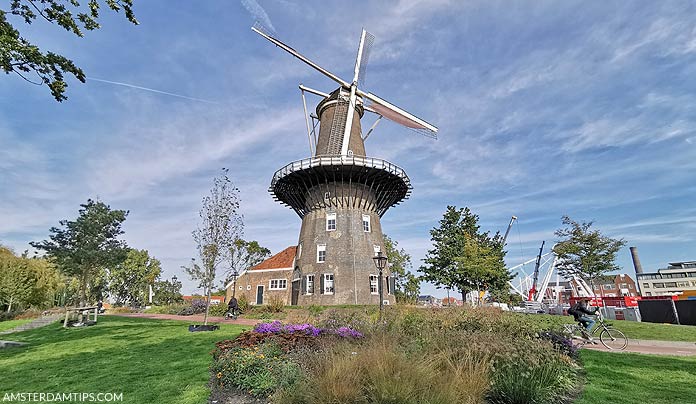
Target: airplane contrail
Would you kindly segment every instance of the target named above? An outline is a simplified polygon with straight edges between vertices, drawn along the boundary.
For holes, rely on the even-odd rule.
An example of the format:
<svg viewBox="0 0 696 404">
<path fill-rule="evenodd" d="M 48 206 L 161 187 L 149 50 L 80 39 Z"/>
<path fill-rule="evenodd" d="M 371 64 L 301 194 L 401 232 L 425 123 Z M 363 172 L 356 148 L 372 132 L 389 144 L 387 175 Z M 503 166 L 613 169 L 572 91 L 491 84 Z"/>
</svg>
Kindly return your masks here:
<svg viewBox="0 0 696 404">
<path fill-rule="evenodd" d="M 264 9 L 254 0 L 241 0 L 241 3 L 247 11 L 253 15 L 253 17 L 267 29 L 274 33 L 275 33 L 275 29 L 268 15 Z"/>
<path fill-rule="evenodd" d="M 162 94 L 185 99 L 207 103 L 212 104 L 219 104 L 218 102 L 197 98 L 187 96 L 154 89 L 135 85 L 131 84 L 102 79 L 88 77 L 87 79 L 89 80 L 118 85 L 141 90 Z"/>
</svg>

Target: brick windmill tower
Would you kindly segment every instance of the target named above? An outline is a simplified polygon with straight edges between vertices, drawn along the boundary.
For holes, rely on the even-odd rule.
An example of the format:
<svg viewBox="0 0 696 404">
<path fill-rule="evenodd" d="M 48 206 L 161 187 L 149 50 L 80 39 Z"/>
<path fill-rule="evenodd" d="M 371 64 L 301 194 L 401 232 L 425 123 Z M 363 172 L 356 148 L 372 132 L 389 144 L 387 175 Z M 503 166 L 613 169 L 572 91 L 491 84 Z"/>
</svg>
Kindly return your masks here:
<svg viewBox="0 0 696 404">
<path fill-rule="evenodd" d="M 408 177 L 403 169 L 387 161 L 367 156 L 364 143 L 379 121 L 383 117 L 432 137 L 436 137 L 436 127 L 380 98 L 359 88 L 374 37 L 363 29 L 360 41 L 352 82 L 347 82 L 313 62 L 279 40 L 255 26 L 252 30 L 339 84 L 339 88 L 329 94 L 299 85 L 304 99 L 304 91 L 323 97 L 311 118 L 319 121 L 318 137 L 315 125 L 311 125 L 305 100 L 305 110 L 311 157 L 290 163 L 274 174 L 269 190 L 276 200 L 292 208 L 302 220 L 292 277 L 291 303 L 303 305 L 366 304 L 379 304 L 379 282 L 385 291 L 384 304 L 394 303 L 394 285 L 387 267 L 380 280 L 373 258 L 378 252 L 384 252 L 383 235 L 380 220 L 387 210 L 408 197 L 412 188 Z M 366 112 L 374 113 L 379 117 L 363 137 L 360 120 Z"/>
</svg>

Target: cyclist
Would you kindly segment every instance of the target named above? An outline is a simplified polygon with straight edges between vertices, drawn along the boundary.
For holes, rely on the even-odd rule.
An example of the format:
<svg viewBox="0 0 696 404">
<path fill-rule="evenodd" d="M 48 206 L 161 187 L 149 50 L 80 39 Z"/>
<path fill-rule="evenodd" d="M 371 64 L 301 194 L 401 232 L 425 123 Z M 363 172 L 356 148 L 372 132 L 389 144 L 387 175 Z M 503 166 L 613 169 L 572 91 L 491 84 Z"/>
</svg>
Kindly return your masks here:
<svg viewBox="0 0 696 404">
<path fill-rule="evenodd" d="M 238 314 L 239 310 L 238 302 L 236 298 L 232 296 L 228 304 L 228 309 L 226 313 L 225 312 L 225 316 L 229 318 L 229 317 L 236 318 Z"/>
<path fill-rule="evenodd" d="M 568 311 L 568 313 L 574 316 L 575 321 L 583 325 L 584 329 L 582 333 L 585 338 L 593 342 L 594 341 L 590 333 L 596 321 L 595 319 L 589 316 L 597 315 L 598 307 L 591 308 L 587 307 L 591 299 L 587 298 L 580 298 Z"/>
</svg>

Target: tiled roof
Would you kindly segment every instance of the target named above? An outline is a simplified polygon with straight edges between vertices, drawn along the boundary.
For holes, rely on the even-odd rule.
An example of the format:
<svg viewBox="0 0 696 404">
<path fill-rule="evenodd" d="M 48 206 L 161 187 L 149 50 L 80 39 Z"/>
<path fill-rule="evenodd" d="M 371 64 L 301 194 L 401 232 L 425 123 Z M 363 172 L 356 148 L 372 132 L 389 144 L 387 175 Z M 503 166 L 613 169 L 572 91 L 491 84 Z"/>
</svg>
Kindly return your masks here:
<svg viewBox="0 0 696 404">
<path fill-rule="evenodd" d="M 278 269 L 283 268 L 292 268 L 296 252 L 296 246 L 290 246 L 260 263 L 248 269 L 251 271 L 256 270 Z"/>
</svg>

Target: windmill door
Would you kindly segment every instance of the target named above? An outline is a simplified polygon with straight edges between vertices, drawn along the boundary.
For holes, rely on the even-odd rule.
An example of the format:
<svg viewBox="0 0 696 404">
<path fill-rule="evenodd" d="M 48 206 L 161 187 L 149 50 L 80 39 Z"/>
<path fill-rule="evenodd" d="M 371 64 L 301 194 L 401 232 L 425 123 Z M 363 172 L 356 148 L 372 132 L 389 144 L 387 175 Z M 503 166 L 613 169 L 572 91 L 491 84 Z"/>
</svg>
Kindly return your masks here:
<svg viewBox="0 0 696 404">
<path fill-rule="evenodd" d="M 262 305 L 263 304 L 264 286 L 262 285 L 258 285 L 257 288 L 256 304 L 258 305 Z"/>
<path fill-rule="evenodd" d="M 291 297 L 291 305 L 297 305 L 299 296 L 301 280 L 299 279 L 295 279 L 297 280 L 293 280 L 292 284 Z"/>
</svg>

